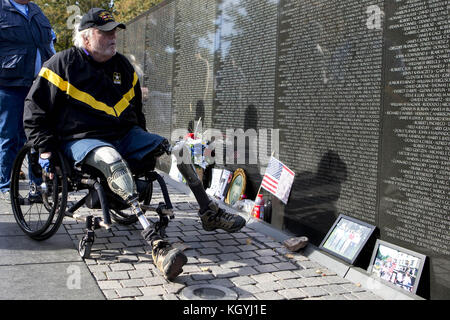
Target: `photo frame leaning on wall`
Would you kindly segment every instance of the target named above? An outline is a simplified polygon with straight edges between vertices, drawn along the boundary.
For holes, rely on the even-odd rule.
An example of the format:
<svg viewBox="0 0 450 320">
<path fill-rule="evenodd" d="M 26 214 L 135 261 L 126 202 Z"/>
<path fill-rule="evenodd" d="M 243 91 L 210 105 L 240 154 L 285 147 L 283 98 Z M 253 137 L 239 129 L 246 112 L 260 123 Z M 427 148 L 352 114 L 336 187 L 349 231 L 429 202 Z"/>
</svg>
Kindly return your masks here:
<svg viewBox="0 0 450 320">
<path fill-rule="evenodd" d="M 340 214 L 339 216 L 322 241 L 318 248 L 329 253 L 351 264 L 354 264 L 354 262 L 374 231 L 376 227 L 367 223 L 346 215 Z"/>
<path fill-rule="evenodd" d="M 246 179 L 245 171 L 242 169 L 237 169 L 234 173 L 225 201 L 225 203 L 232 205 L 233 205 L 238 201 L 240 200 L 245 191 L 247 182 Z"/>
<path fill-rule="evenodd" d="M 417 290 L 424 265 L 427 256 L 378 239 L 375 245 L 368 269 L 368 272 L 373 276 L 388 284 L 388 285 L 397 289 L 405 290 L 410 293 L 415 294 Z"/>
</svg>

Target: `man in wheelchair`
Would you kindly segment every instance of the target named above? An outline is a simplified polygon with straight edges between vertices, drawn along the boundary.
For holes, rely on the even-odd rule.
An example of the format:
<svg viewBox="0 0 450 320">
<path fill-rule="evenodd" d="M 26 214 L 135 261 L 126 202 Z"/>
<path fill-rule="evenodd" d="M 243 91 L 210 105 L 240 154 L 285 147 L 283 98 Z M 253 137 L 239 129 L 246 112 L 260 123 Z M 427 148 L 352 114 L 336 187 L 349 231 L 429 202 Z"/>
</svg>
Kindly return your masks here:
<svg viewBox="0 0 450 320">
<path fill-rule="evenodd" d="M 24 127 L 28 140 L 39 152 L 41 166 L 48 170 L 52 162 L 52 154 L 59 150 L 77 166 L 90 166 L 101 172 L 106 179 L 110 190 L 126 201 L 144 228 L 143 236 L 151 244 L 154 263 L 170 281 L 180 274 L 187 259 L 181 250 L 173 247 L 158 234 L 146 219 L 140 206 L 132 172 L 135 165 L 154 165 L 154 158 L 170 152 L 171 147 L 166 139 L 158 135 L 147 132 L 145 118 L 142 109 L 142 97 L 139 79 L 133 67 L 125 57 L 116 51 L 116 28 L 126 28 L 123 24 L 117 23 L 108 11 L 98 8 L 94 8 L 82 17 L 79 27 L 74 32 L 74 47 L 58 53 L 45 63 L 26 98 L 24 117 Z M 242 217 L 225 212 L 210 200 L 190 164 L 178 163 L 179 170 L 185 177 L 199 204 L 199 214 L 204 230 L 211 231 L 219 228 L 229 232 L 236 232 L 246 224 Z"/>
</svg>

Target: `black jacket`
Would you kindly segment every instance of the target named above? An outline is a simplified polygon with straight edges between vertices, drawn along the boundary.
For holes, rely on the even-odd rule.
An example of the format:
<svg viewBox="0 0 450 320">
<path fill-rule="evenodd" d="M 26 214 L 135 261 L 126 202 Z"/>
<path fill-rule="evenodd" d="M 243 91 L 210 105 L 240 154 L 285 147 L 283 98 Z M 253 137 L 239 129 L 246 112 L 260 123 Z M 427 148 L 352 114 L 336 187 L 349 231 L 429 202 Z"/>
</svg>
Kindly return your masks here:
<svg viewBox="0 0 450 320">
<path fill-rule="evenodd" d="M 99 63 L 95 61 L 81 49 L 74 47 L 58 53 L 44 64 L 25 101 L 24 118 L 24 129 L 29 142 L 38 147 L 41 152 L 55 150 L 58 146 L 58 142 L 86 138 L 99 138 L 107 141 L 117 139 L 125 134 L 128 130 L 137 125 L 146 130 L 145 117 L 142 110 L 142 95 L 138 77 L 132 66 L 124 56 L 118 53 L 106 63 Z"/>
<path fill-rule="evenodd" d="M 52 36 L 51 27 L 50 23 L 39 7 L 31 1 L 28 5 L 29 9 L 28 15 L 28 19 L 21 13 L 7 0 L 0 0 L 0 86 L 31 86 L 35 73 L 35 64 L 37 47 L 41 55 L 41 61 L 44 62 L 54 54 L 51 48 Z"/>
</svg>

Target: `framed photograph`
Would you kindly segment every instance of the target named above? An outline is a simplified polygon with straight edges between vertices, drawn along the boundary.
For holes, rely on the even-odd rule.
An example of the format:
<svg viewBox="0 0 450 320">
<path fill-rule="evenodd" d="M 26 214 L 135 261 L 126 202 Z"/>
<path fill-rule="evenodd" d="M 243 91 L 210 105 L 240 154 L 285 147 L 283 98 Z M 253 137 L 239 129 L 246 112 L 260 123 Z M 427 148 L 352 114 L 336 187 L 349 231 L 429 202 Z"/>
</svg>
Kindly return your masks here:
<svg viewBox="0 0 450 320">
<path fill-rule="evenodd" d="M 210 186 L 206 191 L 207 194 L 211 196 L 215 196 L 220 186 L 220 180 L 222 173 L 223 169 L 212 168 L 212 176 Z"/>
<path fill-rule="evenodd" d="M 369 273 L 387 283 L 391 286 L 405 290 L 413 294 L 416 293 L 424 265 L 426 256 L 418 253 L 398 246 L 378 239 L 375 246 L 369 266 L 368 271 Z"/>
<path fill-rule="evenodd" d="M 230 170 L 223 169 L 219 182 L 219 187 L 216 192 L 215 196 L 221 200 L 224 201 L 226 195 L 227 189 L 230 183 L 233 176 L 233 172 L 229 171 Z"/>
<path fill-rule="evenodd" d="M 351 264 L 353 264 L 375 229 L 375 226 L 369 224 L 348 216 L 341 214 L 337 219 L 323 240 L 319 247 L 319 249 L 323 250 Z"/>
<path fill-rule="evenodd" d="M 225 201 L 225 203 L 232 205 L 233 205 L 239 200 L 240 200 L 245 191 L 246 185 L 246 177 L 245 173 L 243 169 L 238 169 L 234 172 L 233 177 Z"/>
</svg>

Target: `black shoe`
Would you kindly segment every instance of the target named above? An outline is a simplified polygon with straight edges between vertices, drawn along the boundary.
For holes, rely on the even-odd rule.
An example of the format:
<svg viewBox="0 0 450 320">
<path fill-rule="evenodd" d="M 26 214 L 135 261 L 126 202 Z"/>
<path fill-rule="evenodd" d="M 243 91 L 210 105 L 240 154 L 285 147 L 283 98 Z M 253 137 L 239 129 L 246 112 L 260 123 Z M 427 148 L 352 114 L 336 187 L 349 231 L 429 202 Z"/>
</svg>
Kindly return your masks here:
<svg viewBox="0 0 450 320">
<path fill-rule="evenodd" d="M 224 210 L 220 208 L 213 202 L 211 202 L 208 209 L 206 209 L 203 213 L 199 212 L 199 215 L 201 219 L 203 228 L 206 231 L 212 231 L 217 229 L 221 229 L 226 231 L 230 233 L 236 232 L 245 226 L 246 220 L 238 215 L 225 212 Z"/>
<path fill-rule="evenodd" d="M 166 279 L 170 281 L 174 279 L 183 271 L 182 268 L 187 262 L 187 258 L 181 250 L 174 248 L 166 241 L 159 239 L 161 240 L 154 240 L 152 243 L 152 255 L 154 263 L 157 267 L 163 274 Z"/>
</svg>

